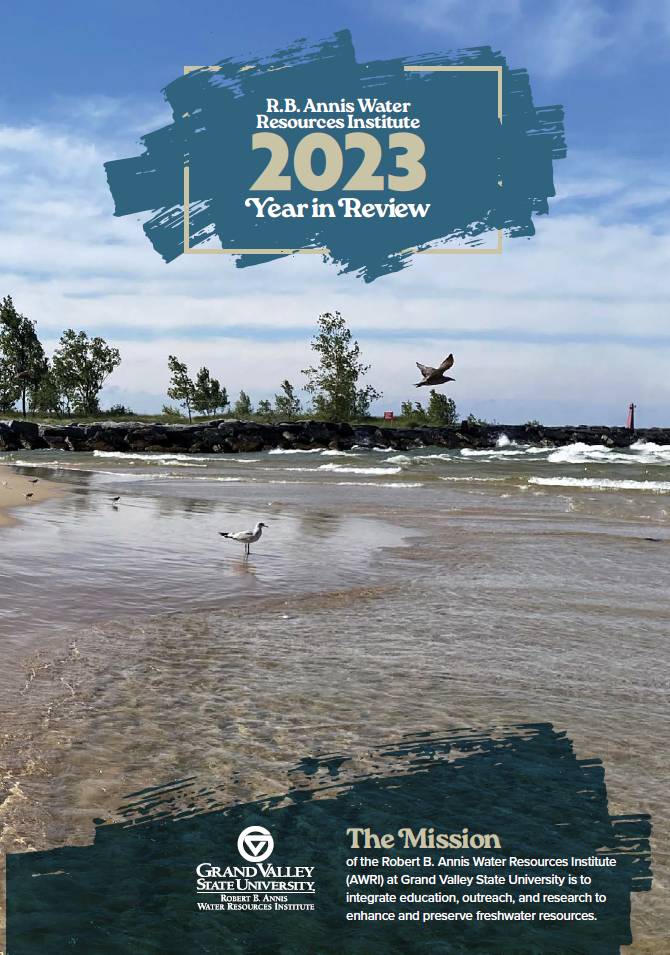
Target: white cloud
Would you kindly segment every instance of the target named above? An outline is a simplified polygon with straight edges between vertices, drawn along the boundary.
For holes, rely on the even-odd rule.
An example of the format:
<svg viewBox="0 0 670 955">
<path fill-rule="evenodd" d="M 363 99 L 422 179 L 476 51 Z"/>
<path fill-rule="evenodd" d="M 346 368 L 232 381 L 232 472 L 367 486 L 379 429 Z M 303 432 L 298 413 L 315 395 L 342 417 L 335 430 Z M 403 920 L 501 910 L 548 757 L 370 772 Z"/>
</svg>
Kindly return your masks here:
<svg viewBox="0 0 670 955">
<path fill-rule="evenodd" d="M 602 70 L 623 69 L 632 55 L 670 40 L 670 0 L 629 0 L 618 5 L 609 0 L 466 0 L 417 0 L 410 4 L 396 0 L 377 0 L 380 9 L 425 30 L 454 46 L 474 46 L 494 43 L 537 74 L 552 78 L 564 75 L 597 57 Z"/>
<path fill-rule="evenodd" d="M 235 395 L 241 386 L 259 398 L 274 393 L 283 376 L 299 382 L 299 370 L 309 362 L 309 331 L 320 311 L 340 309 L 363 344 L 365 357 L 374 363 L 372 379 L 385 393 L 384 406 L 397 407 L 400 400 L 416 396 L 414 360 L 439 359 L 445 349 L 457 352 L 454 393 L 461 410 L 502 418 L 621 420 L 630 399 L 640 402 L 640 415 L 660 415 L 667 400 L 667 302 L 670 291 L 670 235 L 663 210 L 669 198 L 664 169 L 619 158 L 608 162 L 608 176 L 601 177 L 602 156 L 572 156 L 558 164 L 559 199 L 551 202 L 551 215 L 536 219 L 537 235 L 531 240 L 507 240 L 503 256 L 417 256 L 411 269 L 366 285 L 309 255 L 242 270 L 225 257 L 183 257 L 168 266 L 153 252 L 136 218 L 114 219 L 102 163 L 133 149 L 99 128 L 74 133 L 59 126 L 0 127 L 0 227 L 3 231 L 0 294 L 12 294 L 18 308 L 34 319 L 52 348 L 61 329 L 71 326 L 105 334 L 120 347 L 125 362 L 110 380 L 109 399 L 118 402 L 131 395 L 136 410 L 160 410 L 167 383 L 166 355 L 174 351 L 194 367 L 207 363 Z M 250 326 L 261 330 L 245 337 L 242 330 Z"/>
</svg>

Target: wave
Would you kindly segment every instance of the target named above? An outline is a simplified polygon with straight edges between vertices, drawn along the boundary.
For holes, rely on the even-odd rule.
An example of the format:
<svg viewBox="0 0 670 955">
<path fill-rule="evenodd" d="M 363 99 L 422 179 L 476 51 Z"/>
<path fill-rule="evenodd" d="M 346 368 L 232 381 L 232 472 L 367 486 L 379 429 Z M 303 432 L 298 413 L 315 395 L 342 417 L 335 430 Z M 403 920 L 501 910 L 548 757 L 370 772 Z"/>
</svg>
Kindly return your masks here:
<svg viewBox="0 0 670 955">
<path fill-rule="evenodd" d="M 102 481 L 109 479 L 110 484 L 119 481 L 133 483 L 145 481 L 162 480 L 178 476 L 163 472 L 136 472 L 112 471 L 94 467 L 88 467 L 58 461 L 38 462 L 17 459 L 7 463 L 26 468 L 41 469 L 45 468 L 56 471 L 84 473 L 89 474 Z"/>
<path fill-rule="evenodd" d="M 328 483 L 328 487 L 337 486 L 367 486 L 389 488 L 416 488 L 425 486 L 421 482 L 389 481 L 336 481 Z M 317 480 L 312 481 L 272 479 L 266 482 L 272 485 L 303 485 L 324 486 Z"/>
<path fill-rule="evenodd" d="M 567 487 L 603 490 L 645 491 L 655 493 L 670 493 L 670 481 L 640 481 L 621 479 L 595 478 L 551 477 L 544 478 L 535 476 L 528 479 L 528 483 L 533 485 Z"/>
<path fill-rule="evenodd" d="M 189 454 L 174 452 L 153 452 L 141 453 L 93 450 L 93 457 L 126 461 L 141 461 L 154 464 L 176 466 L 194 466 L 205 467 L 212 462 L 212 458 L 194 456 Z"/>
<path fill-rule="evenodd" d="M 495 460 L 503 458 L 521 458 L 528 455 L 538 455 L 548 453 L 549 449 L 547 447 L 514 445 L 513 447 L 508 447 L 493 449 L 473 449 L 465 448 L 460 450 L 460 454 L 464 457 L 478 457 L 485 458 L 489 460 Z"/>
<path fill-rule="evenodd" d="M 243 482 L 251 483 L 256 481 L 256 479 L 252 478 L 232 476 L 209 476 L 205 477 L 195 477 L 188 480 L 194 480 L 206 482 Z"/>
<path fill-rule="evenodd" d="M 291 449 L 275 448 L 277 449 L 272 449 L 267 453 L 274 455 L 306 454 L 319 453 L 324 450 L 321 448 L 295 449 Z"/>
<path fill-rule="evenodd" d="M 385 453 L 393 452 L 395 449 L 391 447 L 387 446 L 376 446 L 370 447 L 358 445 L 353 445 L 351 449 L 352 451 Z"/>
<path fill-rule="evenodd" d="M 401 467 L 353 467 L 336 464 L 322 464 L 316 469 L 321 472 L 325 471 L 337 473 L 370 475 L 385 475 L 396 474 L 401 472 Z"/>
<path fill-rule="evenodd" d="M 34 469 L 38 468 L 69 469 L 73 469 L 89 471 L 95 470 L 91 468 L 80 468 L 68 467 L 68 465 L 59 460 L 51 461 L 30 461 L 18 459 L 12 459 L 7 461 L 8 464 Z"/>
<path fill-rule="evenodd" d="M 640 439 L 634 443 L 630 447 L 631 450 L 636 450 L 653 452 L 658 453 L 670 453 L 670 445 L 660 445 L 654 442 L 644 439 Z"/>
<path fill-rule="evenodd" d="M 331 449 L 326 450 L 322 450 L 320 456 L 325 457 L 358 457 L 358 455 L 350 451 L 346 451 Z"/>
<path fill-rule="evenodd" d="M 455 460 L 452 454 L 448 452 L 441 452 L 443 453 L 438 453 L 423 455 L 418 455 L 414 458 L 419 461 L 442 460 L 452 462 Z"/>
<path fill-rule="evenodd" d="M 451 482 L 468 483 L 472 482 L 477 483 L 494 483 L 503 482 L 508 479 L 504 477 L 478 476 L 458 475 L 460 476 L 440 476 L 439 479 L 443 481 Z"/>
<path fill-rule="evenodd" d="M 397 474 L 401 472 L 401 467 L 385 467 L 381 466 L 375 467 L 354 467 L 331 463 L 319 465 L 315 467 L 286 467 L 279 469 L 285 472 L 302 473 L 311 473 L 316 475 L 320 472 L 327 472 L 348 474 L 377 475 L 382 475 Z M 277 468 L 263 468 L 263 470 L 268 470 L 276 472 Z"/>
<path fill-rule="evenodd" d="M 397 481 L 393 482 L 373 481 L 338 481 L 340 482 L 335 482 L 336 486 L 366 486 L 390 488 L 416 488 L 423 487 L 422 482 L 409 482 Z"/>
<path fill-rule="evenodd" d="M 402 465 L 410 465 L 416 462 L 439 461 L 445 461 L 451 463 L 455 460 L 452 454 L 445 452 L 439 452 L 441 453 L 405 455 L 407 454 L 397 454 L 386 458 L 385 463 L 396 463 Z"/>
<path fill-rule="evenodd" d="M 275 467 L 262 467 L 260 470 L 273 473 L 284 472 L 307 473 L 316 473 L 317 468 L 309 467 L 281 467 L 283 468 Z"/>
<path fill-rule="evenodd" d="M 593 463 L 600 463 L 645 465 L 665 465 L 670 464 L 670 447 L 639 441 L 632 445 L 627 449 L 613 449 L 604 445 L 589 445 L 579 442 L 561 447 L 551 452 L 546 460 L 552 463 L 576 464 Z"/>
</svg>

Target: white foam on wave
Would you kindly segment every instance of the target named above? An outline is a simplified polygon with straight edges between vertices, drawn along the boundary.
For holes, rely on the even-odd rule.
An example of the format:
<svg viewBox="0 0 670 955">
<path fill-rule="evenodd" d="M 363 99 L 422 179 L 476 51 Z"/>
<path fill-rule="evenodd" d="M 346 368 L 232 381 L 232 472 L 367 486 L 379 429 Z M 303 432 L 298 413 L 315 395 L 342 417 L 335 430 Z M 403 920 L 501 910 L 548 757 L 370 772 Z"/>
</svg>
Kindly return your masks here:
<svg viewBox="0 0 670 955">
<path fill-rule="evenodd" d="M 349 451 L 345 451 L 332 449 L 322 451 L 320 456 L 325 457 L 359 457 L 354 453 Z"/>
<path fill-rule="evenodd" d="M 670 454 L 670 445 L 660 445 L 654 442 L 643 439 L 640 439 L 634 443 L 630 447 L 631 450 L 656 453 Z"/>
<path fill-rule="evenodd" d="M 205 482 L 244 482 L 248 483 L 255 482 L 256 478 L 246 478 L 234 476 L 209 476 L 205 477 L 196 477 L 188 479 Z"/>
<path fill-rule="evenodd" d="M 411 455 L 399 454 L 388 457 L 384 463 L 396 463 L 402 465 L 409 465 L 418 462 L 442 461 L 453 462 L 455 459 L 448 453 L 435 453 L 431 454 L 419 454 Z"/>
<path fill-rule="evenodd" d="M 390 488 L 414 488 L 423 487 L 422 482 L 409 482 L 397 481 L 393 482 L 373 481 L 342 481 L 338 482 L 335 482 L 336 486 L 366 486 Z"/>
<path fill-rule="evenodd" d="M 536 476 L 528 478 L 528 483 L 534 485 L 568 487 L 601 490 L 611 490 L 642 491 L 656 493 L 670 493 L 670 481 L 640 481 L 621 479 L 595 478 L 551 477 L 544 478 Z"/>
<path fill-rule="evenodd" d="M 7 460 L 8 464 L 29 468 L 42 468 L 67 469 L 67 465 L 63 462 L 59 461 L 37 461 L 39 462 L 17 459 Z M 80 469 L 81 470 L 94 470 L 90 468 Z"/>
<path fill-rule="evenodd" d="M 414 488 L 423 487 L 423 484 L 419 482 L 391 481 L 335 481 L 328 484 L 329 487 L 338 486 L 368 486 L 380 488 Z M 310 481 L 300 480 L 272 479 L 267 481 L 268 484 L 277 485 L 305 485 L 324 486 L 318 480 Z"/>
<path fill-rule="evenodd" d="M 150 452 L 144 453 L 130 452 L 93 450 L 94 457 L 124 461 L 140 461 L 153 464 L 175 466 L 196 466 L 205 467 L 211 462 L 213 458 L 199 457 L 188 454 L 175 452 Z"/>
<path fill-rule="evenodd" d="M 386 446 L 376 446 L 370 447 L 362 445 L 353 445 L 351 449 L 352 451 L 363 452 L 390 453 L 396 450 L 392 447 Z"/>
<path fill-rule="evenodd" d="M 547 453 L 549 449 L 545 447 L 539 447 L 533 446 L 527 447 L 519 445 L 514 446 L 494 449 L 476 449 L 464 448 L 460 450 L 460 454 L 465 458 L 478 457 L 493 460 L 504 458 L 518 458 L 522 456 L 543 454 Z"/>
<path fill-rule="evenodd" d="M 644 465 L 665 465 L 670 464 L 670 447 L 638 441 L 627 449 L 610 448 L 604 445 L 590 445 L 579 442 L 564 446 L 551 452 L 547 458 L 548 462 L 570 464 L 600 463 Z"/>
<path fill-rule="evenodd" d="M 320 448 L 296 449 L 291 449 L 275 448 L 277 449 L 272 449 L 267 453 L 274 455 L 308 454 L 319 453 L 324 449 Z"/>
<path fill-rule="evenodd" d="M 321 464 L 317 470 L 322 472 L 325 471 L 337 473 L 371 475 L 369 476 L 396 474 L 401 472 L 401 467 L 353 467 L 335 464 Z"/>
<path fill-rule="evenodd" d="M 144 481 L 160 480 L 169 478 L 174 475 L 162 472 L 155 472 L 151 473 L 143 472 L 137 473 L 105 470 L 101 468 L 81 466 L 60 461 L 35 462 L 17 459 L 7 463 L 27 468 L 49 469 L 53 471 L 87 473 L 103 480 L 117 481 L 134 483 Z"/>
<path fill-rule="evenodd" d="M 284 467 L 280 468 L 276 467 L 271 468 L 269 467 L 262 467 L 260 470 L 273 473 L 277 473 L 278 471 L 285 472 L 308 473 L 315 473 L 316 469 L 311 467 Z"/>
<path fill-rule="evenodd" d="M 424 461 L 439 460 L 452 462 L 456 460 L 450 453 L 446 452 L 438 453 L 424 455 L 417 455 L 416 460 Z"/>
<path fill-rule="evenodd" d="M 440 476 L 439 479 L 443 481 L 465 483 L 497 483 L 506 481 L 507 479 L 503 477 L 466 476 L 462 476 Z"/>
</svg>

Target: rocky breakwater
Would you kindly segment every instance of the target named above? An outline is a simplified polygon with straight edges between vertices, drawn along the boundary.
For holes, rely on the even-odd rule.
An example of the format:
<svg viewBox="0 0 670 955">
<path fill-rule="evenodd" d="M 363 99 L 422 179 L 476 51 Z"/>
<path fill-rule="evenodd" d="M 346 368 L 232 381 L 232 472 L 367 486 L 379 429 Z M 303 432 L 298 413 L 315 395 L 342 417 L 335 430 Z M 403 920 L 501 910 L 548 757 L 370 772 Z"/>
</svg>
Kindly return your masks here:
<svg viewBox="0 0 670 955">
<path fill-rule="evenodd" d="M 129 421 L 119 422 L 104 421 L 87 424 L 69 423 L 39 424 L 22 420 L 0 421 L 0 451 L 47 449 L 63 451 L 108 451 L 176 453 L 246 453 L 274 449 L 330 448 L 348 450 L 355 446 L 369 448 L 379 447 L 403 450 L 427 446 L 486 449 L 495 447 L 502 435 L 519 444 L 557 446 L 580 442 L 591 445 L 624 448 L 641 439 L 661 444 L 670 444 L 670 428 L 630 429 L 601 426 L 488 425 L 464 421 L 454 427 L 382 427 L 312 420 L 295 422 L 264 423 L 233 420 L 216 420 L 186 425 Z"/>
</svg>

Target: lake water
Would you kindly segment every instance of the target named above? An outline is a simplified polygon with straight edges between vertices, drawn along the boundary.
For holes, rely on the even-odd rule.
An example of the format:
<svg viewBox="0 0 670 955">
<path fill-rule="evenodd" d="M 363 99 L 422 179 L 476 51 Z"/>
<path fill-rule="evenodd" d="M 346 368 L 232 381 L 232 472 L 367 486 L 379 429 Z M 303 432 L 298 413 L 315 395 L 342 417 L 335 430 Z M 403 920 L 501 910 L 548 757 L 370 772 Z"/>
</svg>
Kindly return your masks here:
<svg viewBox="0 0 670 955">
<path fill-rule="evenodd" d="M 111 818 L 127 793 L 187 775 L 225 787 L 231 800 L 285 791 L 288 771 L 304 755 L 337 751 L 358 754 L 404 733 L 549 721 L 573 739 L 579 756 L 603 759 L 612 812 L 652 812 L 654 825 L 654 890 L 634 897 L 635 952 L 667 952 L 668 899 L 667 714 L 670 563 L 670 448 L 640 443 L 625 451 L 575 445 L 556 449 L 516 446 L 503 439 L 495 450 L 478 452 L 437 449 L 282 452 L 228 456 L 34 452 L 0 454 L 0 462 L 63 485 L 66 492 L 46 504 L 17 510 L 18 524 L 0 530 L 0 636 L 2 647 L 4 845 L 14 851 L 91 840 L 94 817 Z M 269 526 L 246 561 L 240 547 L 217 533 L 249 527 L 259 519 Z"/>
</svg>

